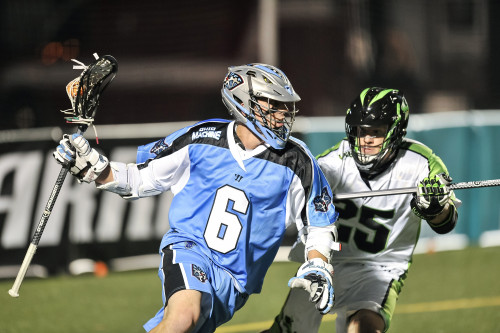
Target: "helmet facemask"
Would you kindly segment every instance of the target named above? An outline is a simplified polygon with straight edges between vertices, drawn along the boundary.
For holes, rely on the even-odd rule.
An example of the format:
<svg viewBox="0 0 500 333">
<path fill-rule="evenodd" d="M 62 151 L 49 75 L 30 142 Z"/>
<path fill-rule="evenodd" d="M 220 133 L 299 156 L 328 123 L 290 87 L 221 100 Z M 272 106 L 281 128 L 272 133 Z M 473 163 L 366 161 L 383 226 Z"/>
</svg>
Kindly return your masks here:
<svg viewBox="0 0 500 333">
<path fill-rule="evenodd" d="M 384 165 L 386 161 L 392 159 L 395 146 L 393 141 L 391 139 L 391 132 L 388 133 L 386 124 L 382 126 L 354 126 L 349 133 L 349 140 L 354 159 L 359 169 L 365 173 L 370 173 L 370 170 L 378 169 L 378 167 Z"/>
<path fill-rule="evenodd" d="M 295 120 L 295 116 L 298 111 L 295 106 L 295 102 L 288 102 L 290 103 L 276 101 L 269 98 L 258 98 L 253 97 L 250 101 L 250 107 L 253 113 L 254 119 L 261 125 L 255 128 L 263 135 L 265 134 L 258 128 L 262 126 L 272 132 L 278 138 L 285 142 L 287 141 L 291 133 L 293 124 Z"/>
</svg>

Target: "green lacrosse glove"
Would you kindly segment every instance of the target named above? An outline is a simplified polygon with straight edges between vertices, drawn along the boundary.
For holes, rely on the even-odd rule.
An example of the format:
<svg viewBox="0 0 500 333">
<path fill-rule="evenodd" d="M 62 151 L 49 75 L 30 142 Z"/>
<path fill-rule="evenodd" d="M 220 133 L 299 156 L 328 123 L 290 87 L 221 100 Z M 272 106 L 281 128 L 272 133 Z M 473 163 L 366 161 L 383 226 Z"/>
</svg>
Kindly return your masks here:
<svg viewBox="0 0 500 333">
<path fill-rule="evenodd" d="M 451 193 L 448 186 L 451 182 L 452 179 L 446 174 L 442 173 L 442 174 L 424 178 L 417 186 L 417 192 L 413 194 L 413 198 L 410 204 L 412 209 L 413 213 L 422 219 L 429 221 L 433 219 L 441 213 L 450 199 Z"/>
</svg>

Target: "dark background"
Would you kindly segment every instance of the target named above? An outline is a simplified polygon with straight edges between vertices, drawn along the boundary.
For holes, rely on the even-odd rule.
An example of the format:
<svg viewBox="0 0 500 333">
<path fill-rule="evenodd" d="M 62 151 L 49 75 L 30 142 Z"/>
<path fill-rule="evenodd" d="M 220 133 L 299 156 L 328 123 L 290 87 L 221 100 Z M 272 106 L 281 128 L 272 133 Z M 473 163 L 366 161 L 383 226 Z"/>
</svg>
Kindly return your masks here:
<svg viewBox="0 0 500 333">
<path fill-rule="evenodd" d="M 412 113 L 478 109 L 497 109 L 500 105 L 499 57 L 500 53 L 500 4 L 493 0 L 437 0 L 433 1 L 327 0 L 194 1 L 68 0 L 1 0 L 0 5 L 0 129 L 32 128 L 63 125 L 63 116 L 57 111 L 71 107 L 64 91 L 66 83 L 79 75 L 70 59 L 75 58 L 87 64 L 93 60 L 92 53 L 113 55 L 119 61 L 119 72 L 111 87 L 106 90 L 95 124 L 143 123 L 202 119 L 228 116 L 220 100 L 220 88 L 228 66 L 254 62 L 272 63 L 285 71 L 302 99 L 299 107 L 301 116 L 343 116 L 350 102 L 365 86 L 376 85 L 402 89 L 406 94 Z M 265 41 L 266 36 L 275 36 L 274 42 Z"/>
</svg>

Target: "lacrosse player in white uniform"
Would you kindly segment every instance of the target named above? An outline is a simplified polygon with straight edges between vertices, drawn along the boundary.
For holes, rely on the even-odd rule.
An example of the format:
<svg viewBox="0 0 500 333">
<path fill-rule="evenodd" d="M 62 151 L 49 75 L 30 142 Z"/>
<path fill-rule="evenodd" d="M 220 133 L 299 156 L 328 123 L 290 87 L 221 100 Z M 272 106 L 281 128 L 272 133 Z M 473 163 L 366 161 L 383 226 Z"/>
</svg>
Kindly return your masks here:
<svg viewBox="0 0 500 333">
<path fill-rule="evenodd" d="M 457 221 L 457 208 L 461 203 L 447 187 L 451 179 L 441 159 L 422 143 L 405 138 L 409 115 L 409 109 L 406 99 L 399 90 L 374 87 L 365 89 L 353 102 L 347 112 L 345 125 L 347 137 L 320 155 L 318 161 L 334 193 L 343 193 L 400 188 L 415 186 L 419 189 L 415 195 L 410 194 L 361 198 L 335 201 L 336 208 L 339 212 L 338 237 L 343 249 L 339 252 L 333 251 L 330 259 L 334 269 L 333 285 L 335 292 L 335 302 L 331 313 L 337 313 L 336 332 L 384 332 L 389 329 L 398 296 L 405 281 L 419 235 L 422 218 L 438 234 L 450 233 Z M 301 290 L 292 288 L 282 309 L 269 332 L 318 332 L 322 316 L 308 301 L 309 295 Z M 303 247 L 299 241 L 290 253 L 290 259 L 299 261 L 303 256 Z"/>
<path fill-rule="evenodd" d="M 294 222 L 307 238 L 308 260 L 291 283 L 308 289 L 317 308 L 326 314 L 333 304 L 332 267 L 327 261 L 335 244 L 333 234 L 338 214 L 331 201 L 331 190 L 314 157 L 303 143 L 289 136 L 296 112 L 295 104 L 300 98 L 283 72 L 275 67 L 261 63 L 230 67 L 221 90 L 223 102 L 236 120 L 211 119 L 186 127 L 160 140 L 139 148 L 137 163 L 128 164 L 108 161 L 101 155 L 79 134 L 64 137 L 53 156 L 61 163 L 73 163 L 70 172 L 81 180 L 87 182 L 95 181 L 100 189 L 114 192 L 127 199 L 135 199 L 159 194 L 170 189 L 174 196 L 169 212 L 170 228 L 163 237 L 160 247 L 161 261 L 158 273 L 162 283 L 163 308 L 143 326 L 149 332 L 214 332 L 217 327 L 231 319 L 235 312 L 244 305 L 250 294 L 260 292 L 265 275 L 278 250 L 287 227 Z"/>
</svg>

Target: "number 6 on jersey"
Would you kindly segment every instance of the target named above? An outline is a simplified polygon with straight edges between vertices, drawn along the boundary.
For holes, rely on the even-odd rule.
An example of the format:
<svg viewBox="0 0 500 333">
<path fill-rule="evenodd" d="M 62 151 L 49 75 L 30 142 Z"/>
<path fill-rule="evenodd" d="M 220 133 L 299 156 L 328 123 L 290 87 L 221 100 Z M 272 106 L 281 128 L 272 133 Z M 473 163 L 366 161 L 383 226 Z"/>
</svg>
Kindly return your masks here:
<svg viewBox="0 0 500 333">
<path fill-rule="evenodd" d="M 242 230 L 242 225 L 237 215 L 231 211 L 246 215 L 249 205 L 249 201 L 244 191 L 227 185 L 225 185 L 217 190 L 214 202 L 207 224 L 204 235 L 207 245 L 214 250 L 223 253 L 227 253 L 235 249 Z"/>
</svg>

